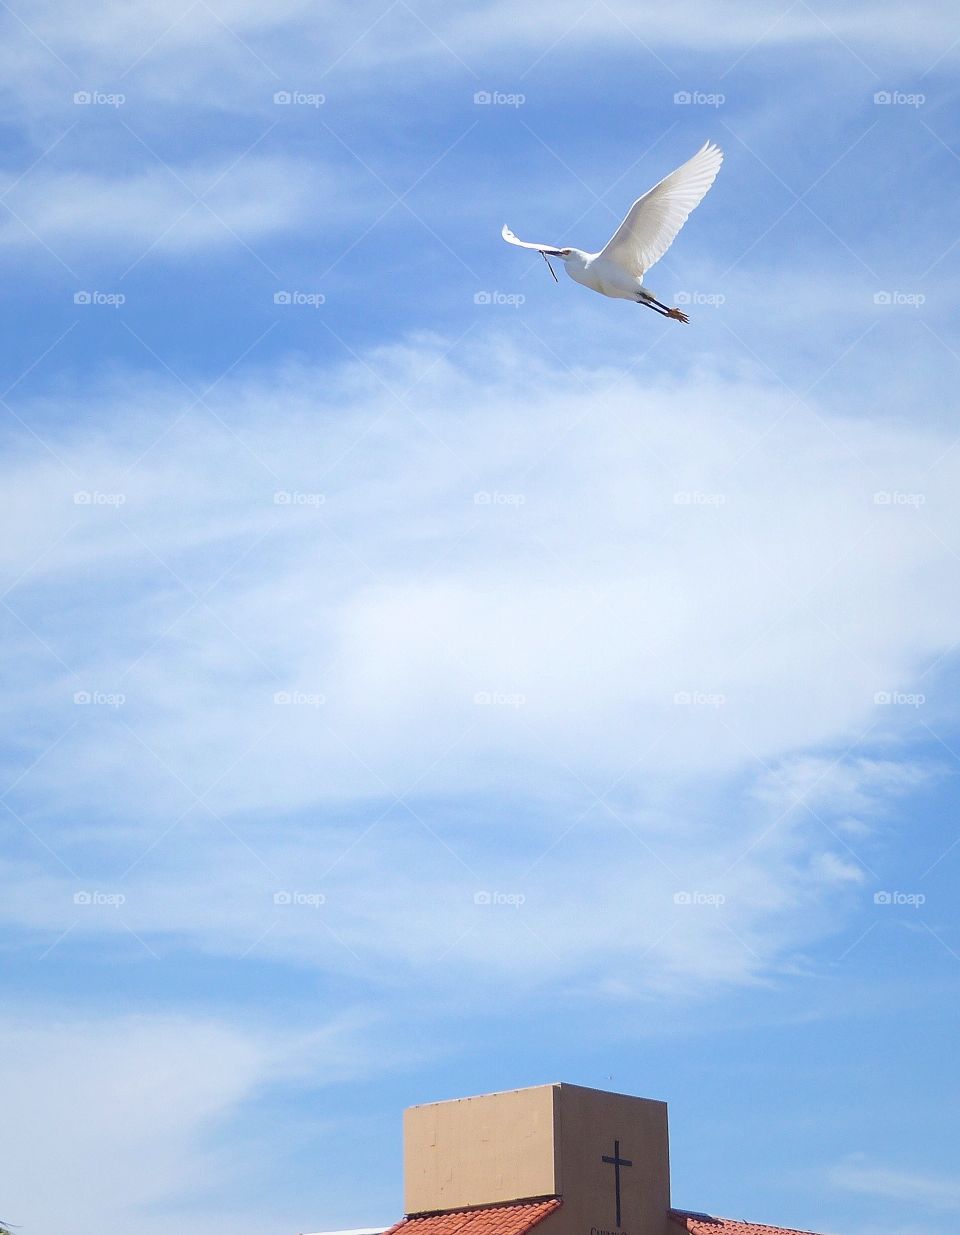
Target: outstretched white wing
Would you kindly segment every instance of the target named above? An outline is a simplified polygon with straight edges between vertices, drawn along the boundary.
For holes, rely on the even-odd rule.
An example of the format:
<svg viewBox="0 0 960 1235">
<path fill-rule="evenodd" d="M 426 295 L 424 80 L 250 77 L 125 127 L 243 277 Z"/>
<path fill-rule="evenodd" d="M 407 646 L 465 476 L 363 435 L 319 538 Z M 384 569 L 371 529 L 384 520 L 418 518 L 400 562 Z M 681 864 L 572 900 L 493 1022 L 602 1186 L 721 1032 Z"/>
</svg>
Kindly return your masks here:
<svg viewBox="0 0 960 1235">
<path fill-rule="evenodd" d="M 501 233 L 504 240 L 514 245 L 528 249 L 535 250 L 553 255 L 559 255 L 559 250 L 558 246 L 552 245 L 547 245 L 521 241 L 515 235 L 505 224 Z"/>
<path fill-rule="evenodd" d="M 708 142 L 689 160 L 662 180 L 633 204 L 617 231 L 599 255 L 612 260 L 637 276 L 642 276 L 665 253 L 692 211 L 700 202 L 713 183 L 723 160 L 723 153 L 717 146 Z"/>
</svg>

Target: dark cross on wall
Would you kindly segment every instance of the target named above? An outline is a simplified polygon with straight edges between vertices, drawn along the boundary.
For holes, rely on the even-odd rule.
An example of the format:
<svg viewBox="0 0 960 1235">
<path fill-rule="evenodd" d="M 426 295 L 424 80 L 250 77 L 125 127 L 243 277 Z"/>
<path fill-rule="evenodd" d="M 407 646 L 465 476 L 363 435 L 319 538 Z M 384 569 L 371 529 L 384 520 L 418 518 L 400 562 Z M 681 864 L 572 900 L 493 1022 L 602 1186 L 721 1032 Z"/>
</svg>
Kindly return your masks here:
<svg viewBox="0 0 960 1235">
<path fill-rule="evenodd" d="M 614 1156 L 602 1155 L 603 1162 L 614 1166 L 615 1174 L 616 1225 L 619 1230 L 621 1226 L 621 1182 L 620 1175 L 621 1167 L 632 1167 L 632 1161 L 620 1157 L 620 1140 L 614 1140 Z"/>
</svg>

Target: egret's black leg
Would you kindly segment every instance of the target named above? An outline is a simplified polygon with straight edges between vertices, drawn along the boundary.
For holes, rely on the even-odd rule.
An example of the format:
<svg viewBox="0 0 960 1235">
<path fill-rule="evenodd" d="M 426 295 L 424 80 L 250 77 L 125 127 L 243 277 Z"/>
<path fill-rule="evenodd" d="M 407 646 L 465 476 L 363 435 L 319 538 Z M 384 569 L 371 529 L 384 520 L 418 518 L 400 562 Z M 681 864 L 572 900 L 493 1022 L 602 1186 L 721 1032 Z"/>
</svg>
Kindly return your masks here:
<svg viewBox="0 0 960 1235">
<path fill-rule="evenodd" d="M 638 291 L 637 295 L 638 299 L 638 303 L 644 304 L 660 314 L 685 323 L 689 321 L 687 315 L 677 308 L 671 308 L 663 304 L 654 298 L 650 293 L 643 291 Z"/>
<path fill-rule="evenodd" d="M 638 292 L 637 297 L 637 303 L 651 309 L 661 315 L 687 323 L 689 318 L 678 309 L 672 309 L 656 300 L 651 296 Z"/>
</svg>

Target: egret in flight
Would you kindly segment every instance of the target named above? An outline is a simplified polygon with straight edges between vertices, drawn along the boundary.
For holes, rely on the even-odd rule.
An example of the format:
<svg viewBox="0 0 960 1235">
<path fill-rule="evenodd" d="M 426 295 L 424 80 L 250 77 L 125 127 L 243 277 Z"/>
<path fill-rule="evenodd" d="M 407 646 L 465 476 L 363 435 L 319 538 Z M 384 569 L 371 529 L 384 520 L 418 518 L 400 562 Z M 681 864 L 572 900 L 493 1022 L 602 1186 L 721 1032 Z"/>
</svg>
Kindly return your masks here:
<svg viewBox="0 0 960 1235">
<path fill-rule="evenodd" d="M 695 155 L 634 202 L 615 234 L 600 252 L 591 254 L 575 248 L 565 248 L 520 241 L 505 224 L 501 234 L 508 243 L 541 252 L 553 272 L 548 258 L 557 257 L 563 261 L 568 275 L 579 283 L 609 297 L 629 299 L 681 322 L 688 322 L 687 314 L 659 302 L 643 284 L 643 276 L 666 252 L 692 211 L 713 184 L 724 157 L 718 146 L 708 142 Z"/>
</svg>

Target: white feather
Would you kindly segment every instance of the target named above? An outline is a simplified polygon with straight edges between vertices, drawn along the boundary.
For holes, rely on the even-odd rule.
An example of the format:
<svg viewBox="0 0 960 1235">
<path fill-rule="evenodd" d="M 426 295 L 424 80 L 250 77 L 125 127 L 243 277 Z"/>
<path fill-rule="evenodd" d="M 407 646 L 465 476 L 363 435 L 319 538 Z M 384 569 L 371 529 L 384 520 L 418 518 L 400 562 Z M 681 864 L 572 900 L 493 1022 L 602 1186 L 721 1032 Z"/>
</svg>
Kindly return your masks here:
<svg viewBox="0 0 960 1235">
<path fill-rule="evenodd" d="M 715 145 L 708 142 L 689 160 L 667 176 L 634 203 L 614 235 L 598 256 L 610 260 L 636 276 L 641 276 L 663 256 L 695 207 L 699 204 L 715 180 L 723 159 L 722 151 Z"/>
<path fill-rule="evenodd" d="M 551 244 L 540 244 L 521 241 L 515 235 L 505 224 L 501 233 L 504 240 L 516 246 L 534 250 L 555 252 L 561 247 Z"/>
</svg>

